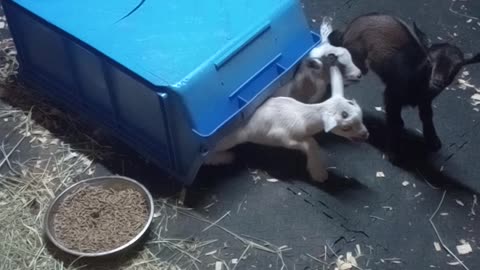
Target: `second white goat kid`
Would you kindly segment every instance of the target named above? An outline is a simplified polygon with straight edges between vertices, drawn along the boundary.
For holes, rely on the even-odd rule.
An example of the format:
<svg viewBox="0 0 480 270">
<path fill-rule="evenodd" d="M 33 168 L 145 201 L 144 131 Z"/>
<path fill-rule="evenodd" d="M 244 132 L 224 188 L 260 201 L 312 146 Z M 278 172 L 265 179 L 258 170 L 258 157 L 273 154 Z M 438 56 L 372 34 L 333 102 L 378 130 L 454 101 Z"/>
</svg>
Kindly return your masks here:
<svg viewBox="0 0 480 270">
<path fill-rule="evenodd" d="M 343 82 L 347 86 L 360 80 L 362 76 L 362 72 L 353 62 L 351 55 L 348 50 L 342 47 L 332 46 L 329 42 L 328 37 L 332 31 L 332 19 L 329 17 L 324 17 L 320 29 L 321 43 L 310 51 L 307 57 L 302 60 L 291 81 L 281 87 L 272 94 L 272 97 L 284 96 L 285 97 L 291 97 L 303 103 L 318 103 L 325 96 L 327 87 L 330 82 L 329 64 L 325 65 L 324 61 L 333 58 L 340 67 L 344 78 Z"/>
<path fill-rule="evenodd" d="M 362 121 L 362 110 L 355 101 L 344 98 L 342 74 L 337 66 L 331 66 L 332 97 L 321 103 L 313 104 L 305 104 L 288 97 L 277 97 L 271 98 L 261 105 L 246 123 L 229 134 L 221 140 L 207 157 L 206 164 L 215 165 L 230 163 L 234 160 L 234 153 L 228 150 L 237 145 L 248 142 L 264 145 L 282 147 L 301 151 L 307 156 L 307 169 L 314 181 L 324 182 L 328 176 L 321 149 L 313 136 L 323 131 L 332 133 L 354 141 L 363 141 L 367 139 L 369 134 Z"/>
</svg>

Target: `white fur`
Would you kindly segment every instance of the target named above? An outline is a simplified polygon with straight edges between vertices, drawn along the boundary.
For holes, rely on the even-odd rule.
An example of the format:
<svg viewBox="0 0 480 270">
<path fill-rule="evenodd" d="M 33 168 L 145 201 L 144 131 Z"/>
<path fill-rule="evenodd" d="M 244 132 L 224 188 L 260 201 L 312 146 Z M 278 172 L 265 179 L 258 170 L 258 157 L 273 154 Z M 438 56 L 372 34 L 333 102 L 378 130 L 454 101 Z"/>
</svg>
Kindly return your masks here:
<svg viewBox="0 0 480 270">
<path fill-rule="evenodd" d="M 269 99 L 257 109 L 249 121 L 229 134 L 221 140 L 207 157 L 206 164 L 215 165 L 229 163 L 234 160 L 234 154 L 228 150 L 237 145 L 248 142 L 272 146 L 277 146 L 302 151 L 307 156 L 307 169 L 314 180 L 321 182 L 325 181 L 328 177 L 321 149 L 313 137 L 317 133 L 325 131 L 354 140 L 360 139 L 365 140 L 368 136 L 368 132 L 362 121 L 362 110 L 353 100 L 348 100 L 343 97 L 343 80 L 339 69 L 334 65 L 331 69 L 332 97 L 324 102 L 316 104 L 305 104 L 288 97 L 275 97 Z"/>
<path fill-rule="evenodd" d="M 274 92 L 272 97 L 284 96 L 293 98 L 304 103 L 315 103 L 320 102 L 325 95 L 327 86 L 330 82 L 329 70 L 325 68 L 323 64 L 320 60 L 324 57 L 332 54 L 337 57 L 338 64 L 342 66 L 344 71 L 344 84 L 348 85 L 359 80 L 362 75 L 361 70 L 353 63 L 351 55 L 345 48 L 332 46 L 328 40 L 328 35 L 332 32 L 331 17 L 324 17 L 320 30 L 321 38 L 322 42 L 318 46 L 311 50 L 308 56 L 302 60 L 298 69 L 292 80 Z"/>
<path fill-rule="evenodd" d="M 302 61 L 294 77 L 287 83 L 276 90 L 272 95 L 272 97 L 290 97 L 304 103 L 317 103 L 325 96 L 326 92 L 327 86 L 330 81 L 321 61 L 317 59 L 309 58 L 302 59 Z"/>
</svg>

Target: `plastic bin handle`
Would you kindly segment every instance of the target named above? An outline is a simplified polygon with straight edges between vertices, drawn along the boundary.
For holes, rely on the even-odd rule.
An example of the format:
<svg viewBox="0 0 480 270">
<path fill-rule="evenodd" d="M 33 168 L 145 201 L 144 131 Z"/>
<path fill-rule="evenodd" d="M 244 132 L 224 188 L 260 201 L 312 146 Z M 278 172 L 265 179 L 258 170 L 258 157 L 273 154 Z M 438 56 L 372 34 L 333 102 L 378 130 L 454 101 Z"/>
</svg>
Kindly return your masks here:
<svg viewBox="0 0 480 270">
<path fill-rule="evenodd" d="M 249 103 L 253 99 L 265 89 L 273 83 L 277 83 L 277 79 L 287 70 L 277 62 L 282 58 L 282 54 L 278 54 L 256 73 L 250 78 L 230 94 L 229 97 L 230 99 L 237 98 L 243 102 L 241 103 Z"/>
<path fill-rule="evenodd" d="M 231 60 L 240 52 L 265 33 L 271 28 L 270 21 L 268 21 L 256 27 L 252 30 L 247 32 L 246 34 L 239 37 L 231 41 L 220 54 L 220 56 L 213 62 L 217 70 L 218 70 L 227 63 Z M 242 45 L 238 46 L 239 42 Z"/>
</svg>

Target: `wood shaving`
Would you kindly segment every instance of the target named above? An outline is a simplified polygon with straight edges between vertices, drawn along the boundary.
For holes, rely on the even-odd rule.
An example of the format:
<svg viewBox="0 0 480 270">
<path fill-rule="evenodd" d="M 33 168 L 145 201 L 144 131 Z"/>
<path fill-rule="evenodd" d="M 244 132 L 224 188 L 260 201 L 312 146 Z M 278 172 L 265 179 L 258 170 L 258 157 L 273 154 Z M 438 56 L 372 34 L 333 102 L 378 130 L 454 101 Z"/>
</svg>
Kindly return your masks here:
<svg viewBox="0 0 480 270">
<path fill-rule="evenodd" d="M 256 175 L 252 175 L 252 177 L 255 183 L 259 181 L 260 179 L 261 181 L 261 176 Z"/>
<path fill-rule="evenodd" d="M 90 169 L 89 167 L 86 173 L 86 174 L 90 176 L 94 174 L 95 172 L 95 168 L 94 167 L 90 167 Z"/>
<path fill-rule="evenodd" d="M 376 171 L 376 177 L 379 178 L 384 178 L 385 176 L 385 175 L 382 171 L 378 171 L 377 173 Z"/>
<path fill-rule="evenodd" d="M 442 197 L 436 209 L 431 216 L 430 215 L 429 221 L 441 245 L 445 250 L 448 254 L 448 255 L 453 257 L 454 258 L 461 264 L 464 269 L 469 270 L 469 269 L 448 247 L 443 241 L 437 229 L 433 220 L 438 212 L 441 208 L 447 192 L 448 191 L 444 190 Z"/>
<path fill-rule="evenodd" d="M 268 178 L 267 181 L 273 183 L 279 182 L 279 180 L 274 178 Z"/>
<path fill-rule="evenodd" d="M 475 101 L 480 101 L 480 94 L 479 93 L 475 93 L 475 94 L 471 96 L 471 99 Z"/>
<path fill-rule="evenodd" d="M 215 250 L 205 253 L 205 256 L 209 256 L 213 255 L 217 253 L 217 250 Z"/>
<path fill-rule="evenodd" d="M 435 250 L 439 252 L 440 251 L 442 250 L 440 243 L 436 242 L 433 242 Z"/>
<path fill-rule="evenodd" d="M 355 249 L 357 256 L 358 257 L 362 256 L 362 252 L 359 244 L 356 244 L 356 251 Z"/>
<path fill-rule="evenodd" d="M 473 194 L 473 200 L 471 209 L 471 213 L 472 215 L 476 215 L 475 208 L 478 204 L 477 202 L 477 198 L 476 194 Z"/>
<path fill-rule="evenodd" d="M 69 153 L 65 156 L 61 162 L 65 162 L 70 160 L 76 157 L 78 157 L 78 154 L 75 152 L 71 152 Z"/>
<path fill-rule="evenodd" d="M 346 255 L 347 262 L 351 263 L 354 266 L 358 266 L 356 259 L 354 256 L 353 257 L 351 252 L 347 252 Z"/>
<path fill-rule="evenodd" d="M 336 269 L 341 270 L 349 270 L 355 268 L 353 267 L 358 267 L 357 263 L 354 257 L 353 257 L 350 252 L 350 257 L 348 257 L 344 260 L 342 255 L 337 258 L 336 263 Z"/>
<path fill-rule="evenodd" d="M 471 245 L 468 242 L 461 245 L 457 245 L 456 248 L 459 255 L 465 255 L 470 253 L 473 252 Z"/>
<path fill-rule="evenodd" d="M 402 184 L 402 186 L 406 187 L 407 186 L 410 184 L 408 181 L 403 181 Z"/>
<path fill-rule="evenodd" d="M 334 254 L 337 258 L 335 262 L 334 262 L 336 266 L 335 269 L 338 270 L 363 269 L 361 268 L 360 268 L 356 260 L 362 256 L 362 252 L 358 243 L 355 248 L 355 252 L 356 254 L 357 255 L 353 256 L 352 252 L 346 252 L 345 256 L 341 255 Z M 326 263 L 317 259 L 315 260 L 325 264 L 326 266 Z M 325 246 L 325 257 L 326 255 L 326 248 Z M 330 250 L 333 252 L 332 248 Z M 326 256 L 325 259 L 326 261 Z"/>
<path fill-rule="evenodd" d="M 458 85 L 459 84 L 458 88 L 465 90 L 469 88 L 473 88 L 474 89 L 478 92 L 480 92 L 480 88 L 477 87 L 469 82 L 471 80 L 469 79 L 467 80 L 460 78 L 457 81 Z"/>
<path fill-rule="evenodd" d="M 457 199 L 455 200 L 457 204 L 463 207 L 464 206 L 466 205 L 461 201 Z"/>
</svg>

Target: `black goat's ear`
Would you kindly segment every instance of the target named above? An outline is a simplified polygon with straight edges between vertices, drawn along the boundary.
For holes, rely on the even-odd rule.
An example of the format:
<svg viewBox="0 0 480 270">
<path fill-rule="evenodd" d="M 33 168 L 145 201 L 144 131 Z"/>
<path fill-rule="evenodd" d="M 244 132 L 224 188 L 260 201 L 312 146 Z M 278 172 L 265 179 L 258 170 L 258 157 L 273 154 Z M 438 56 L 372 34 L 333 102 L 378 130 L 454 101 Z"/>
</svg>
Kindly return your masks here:
<svg viewBox="0 0 480 270">
<path fill-rule="evenodd" d="M 480 53 L 477 53 L 476 55 L 470 58 L 468 58 L 463 61 L 463 65 L 466 65 L 478 63 L 480 62 Z"/>
<path fill-rule="evenodd" d="M 418 38 L 422 45 L 426 48 L 430 47 L 429 46 L 429 43 L 428 38 L 424 32 L 420 30 L 415 22 L 413 22 L 413 29 L 415 34 Z"/>
<path fill-rule="evenodd" d="M 342 46 L 343 42 L 343 33 L 339 30 L 333 30 L 328 37 L 328 41 L 329 41 L 331 45 L 336 46 Z"/>
</svg>

